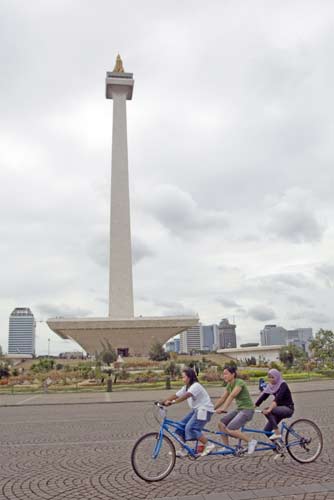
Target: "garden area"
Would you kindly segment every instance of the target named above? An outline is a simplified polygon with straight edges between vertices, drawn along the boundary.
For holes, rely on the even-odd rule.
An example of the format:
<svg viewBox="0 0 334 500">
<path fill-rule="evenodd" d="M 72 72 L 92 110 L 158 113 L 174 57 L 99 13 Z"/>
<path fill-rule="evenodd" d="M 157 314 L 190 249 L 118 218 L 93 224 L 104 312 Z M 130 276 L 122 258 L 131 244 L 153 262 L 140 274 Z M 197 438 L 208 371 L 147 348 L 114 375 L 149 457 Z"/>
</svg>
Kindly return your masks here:
<svg viewBox="0 0 334 500">
<path fill-rule="evenodd" d="M 182 369 L 189 366 L 194 368 L 201 383 L 207 386 L 224 386 L 223 374 L 224 366 L 232 364 L 236 366 L 237 362 L 221 353 L 195 353 L 188 355 L 165 352 L 162 345 L 158 343 L 153 344 L 148 357 L 118 357 L 110 344 L 106 343 L 101 352 L 89 359 L 81 360 L 65 360 L 48 357 L 35 359 L 11 365 L 5 356 L 0 356 L 0 394 L 47 392 L 104 391 L 112 387 L 112 391 L 125 390 L 179 388 L 182 383 Z M 238 362 L 238 375 L 251 384 L 258 384 L 260 377 L 265 379 L 269 368 L 276 368 L 283 372 L 284 378 L 288 381 L 300 381 L 330 378 L 334 378 L 334 334 L 330 331 L 320 330 L 316 335 L 311 346 L 311 357 L 294 345 L 282 346 L 278 361 L 269 362 L 264 359 L 256 361 L 253 357 Z"/>
</svg>

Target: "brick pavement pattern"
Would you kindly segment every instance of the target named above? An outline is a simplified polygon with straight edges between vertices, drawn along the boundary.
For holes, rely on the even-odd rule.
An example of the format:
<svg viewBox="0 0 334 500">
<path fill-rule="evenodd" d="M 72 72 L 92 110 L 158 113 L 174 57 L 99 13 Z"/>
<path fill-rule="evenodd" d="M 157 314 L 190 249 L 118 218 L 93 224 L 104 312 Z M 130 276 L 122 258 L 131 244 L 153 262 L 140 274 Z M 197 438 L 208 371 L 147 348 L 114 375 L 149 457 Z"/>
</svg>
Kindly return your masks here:
<svg viewBox="0 0 334 500">
<path fill-rule="evenodd" d="M 174 471 L 162 482 L 149 484 L 136 477 L 131 467 L 130 456 L 135 440 L 142 434 L 159 428 L 153 417 L 152 405 L 146 402 L 110 404 L 104 404 L 0 407 L 0 500 L 52 500 L 86 500 L 164 498 L 195 500 L 270 498 L 274 495 L 276 500 L 334 500 L 334 424 L 333 420 L 334 402 L 334 391 L 295 394 L 296 412 L 293 419 L 302 416 L 316 421 L 324 434 L 324 448 L 321 456 L 312 464 L 299 464 L 288 457 L 274 461 L 274 454 L 267 452 L 239 458 L 227 457 L 207 457 L 196 460 L 178 459 Z M 188 409 L 184 403 L 171 408 L 169 415 L 176 418 L 181 417 Z M 261 428 L 264 424 L 264 416 L 257 414 L 252 423 Z M 209 425 L 214 428 L 218 420 L 216 415 Z"/>
</svg>

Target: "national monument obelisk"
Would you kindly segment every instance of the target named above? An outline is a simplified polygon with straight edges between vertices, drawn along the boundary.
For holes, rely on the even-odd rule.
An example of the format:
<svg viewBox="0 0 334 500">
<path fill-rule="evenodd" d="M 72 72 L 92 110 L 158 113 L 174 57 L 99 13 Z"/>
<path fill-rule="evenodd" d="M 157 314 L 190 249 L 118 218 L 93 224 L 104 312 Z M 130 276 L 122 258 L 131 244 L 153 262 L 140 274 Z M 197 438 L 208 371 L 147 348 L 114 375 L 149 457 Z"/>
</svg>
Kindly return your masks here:
<svg viewBox="0 0 334 500">
<path fill-rule="evenodd" d="M 109 294 L 109 312 L 107 318 L 52 318 L 47 321 L 48 326 L 62 338 L 74 340 L 84 348 L 86 352 L 91 353 L 102 350 L 105 341 L 109 341 L 113 347 L 123 354 L 147 354 L 151 345 L 155 341 L 165 342 L 173 336 L 197 324 L 198 316 L 162 317 L 134 317 L 132 270 L 129 185 L 127 131 L 126 101 L 132 99 L 134 82 L 132 73 L 126 73 L 119 55 L 118 54 L 114 70 L 106 74 L 106 99 L 113 99 L 112 160 L 110 222 Z"/>
<path fill-rule="evenodd" d="M 107 74 L 106 83 L 106 98 L 113 100 L 112 158 L 110 228 L 110 248 L 109 271 L 109 317 L 114 318 L 134 318 L 133 293 L 130 213 L 128 166 L 127 126 L 126 111 L 126 101 L 132 99 L 134 82 L 132 73 L 125 73 L 122 62 L 118 54 L 114 71 Z"/>
</svg>

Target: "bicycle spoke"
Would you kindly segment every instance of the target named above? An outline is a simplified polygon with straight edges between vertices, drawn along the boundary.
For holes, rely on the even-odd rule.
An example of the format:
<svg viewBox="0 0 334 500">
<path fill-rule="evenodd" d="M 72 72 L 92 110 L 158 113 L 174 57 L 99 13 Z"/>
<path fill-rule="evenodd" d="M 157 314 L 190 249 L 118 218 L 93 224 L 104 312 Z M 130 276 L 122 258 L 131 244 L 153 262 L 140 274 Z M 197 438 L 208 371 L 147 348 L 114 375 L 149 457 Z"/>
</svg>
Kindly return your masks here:
<svg viewBox="0 0 334 500">
<path fill-rule="evenodd" d="M 172 470 L 175 464 L 175 447 L 169 438 L 164 435 L 161 441 L 159 438 L 159 433 L 150 433 L 141 437 L 134 446 L 131 457 L 132 466 L 137 475 L 143 479 L 151 482 L 160 480 L 166 477 Z"/>
<path fill-rule="evenodd" d="M 288 451 L 292 458 L 301 463 L 309 463 L 314 461 L 321 453 L 323 443 L 321 431 L 315 423 L 306 419 L 299 419 L 290 425 L 287 431 L 285 442 Z"/>
</svg>

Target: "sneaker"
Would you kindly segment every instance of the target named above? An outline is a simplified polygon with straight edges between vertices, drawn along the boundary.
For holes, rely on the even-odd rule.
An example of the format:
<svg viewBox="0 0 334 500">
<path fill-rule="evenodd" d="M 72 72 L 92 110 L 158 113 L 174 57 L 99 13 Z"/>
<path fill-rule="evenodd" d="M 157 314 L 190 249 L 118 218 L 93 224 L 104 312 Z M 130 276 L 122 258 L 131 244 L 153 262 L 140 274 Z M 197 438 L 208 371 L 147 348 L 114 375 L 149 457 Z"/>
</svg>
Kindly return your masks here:
<svg viewBox="0 0 334 500">
<path fill-rule="evenodd" d="M 281 439 L 282 437 L 282 435 L 280 434 L 276 434 L 274 433 L 268 437 L 270 438 L 268 439 L 272 440 Z"/>
<path fill-rule="evenodd" d="M 248 443 L 248 454 L 253 454 L 256 448 L 257 444 L 257 440 L 253 439 Z"/>
<path fill-rule="evenodd" d="M 188 451 L 184 448 L 185 449 L 177 450 L 176 453 L 176 457 L 180 458 L 184 458 L 188 456 Z"/>
<path fill-rule="evenodd" d="M 207 455 L 215 449 L 215 444 L 213 443 L 207 443 L 203 451 L 200 456 L 202 456 L 202 457 Z"/>
</svg>

